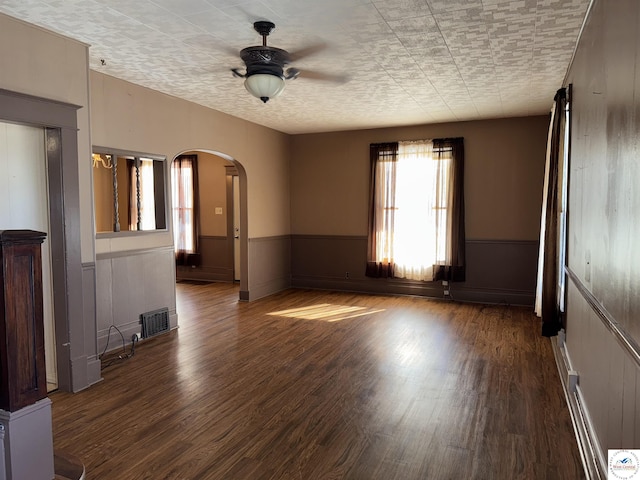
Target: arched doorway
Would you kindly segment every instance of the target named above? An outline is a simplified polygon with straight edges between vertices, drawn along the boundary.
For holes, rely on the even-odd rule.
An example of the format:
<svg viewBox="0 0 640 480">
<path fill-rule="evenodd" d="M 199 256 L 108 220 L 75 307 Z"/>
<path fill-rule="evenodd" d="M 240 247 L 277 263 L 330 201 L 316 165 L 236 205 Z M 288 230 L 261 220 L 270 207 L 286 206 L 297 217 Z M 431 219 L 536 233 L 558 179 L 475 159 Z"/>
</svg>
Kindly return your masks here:
<svg viewBox="0 0 640 480">
<path fill-rule="evenodd" d="M 239 281 L 240 287 L 239 299 L 244 300 L 248 299 L 248 249 L 247 220 L 247 180 L 245 168 L 231 156 L 214 150 L 193 149 L 183 151 L 176 155 L 171 164 L 173 169 L 176 164 L 175 159 L 181 156 L 194 156 L 197 160 L 198 197 L 200 213 L 199 217 L 198 254 L 190 265 L 176 265 L 176 280 L 224 281 L 228 282 Z M 172 231 L 176 232 L 176 219 L 172 218 Z M 176 205 L 177 199 L 172 198 L 172 212 Z M 172 184 L 171 189 L 173 197 L 176 192 Z"/>
</svg>

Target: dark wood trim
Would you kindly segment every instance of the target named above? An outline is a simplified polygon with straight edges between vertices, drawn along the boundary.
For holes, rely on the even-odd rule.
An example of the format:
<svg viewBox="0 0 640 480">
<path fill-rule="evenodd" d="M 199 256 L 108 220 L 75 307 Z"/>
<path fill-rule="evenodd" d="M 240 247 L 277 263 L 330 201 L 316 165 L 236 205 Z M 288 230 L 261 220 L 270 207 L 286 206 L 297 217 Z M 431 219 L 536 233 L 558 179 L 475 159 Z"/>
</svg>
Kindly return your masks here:
<svg viewBox="0 0 640 480">
<path fill-rule="evenodd" d="M 91 372 L 77 360 L 87 355 L 95 355 L 93 344 L 87 342 L 85 322 L 95 322 L 95 311 L 89 319 L 84 316 L 83 305 L 85 301 L 82 285 L 81 237 L 79 183 L 78 121 L 77 110 L 85 107 L 11 91 L 0 89 L 0 120 L 20 124 L 44 128 L 46 140 L 45 144 L 48 167 L 49 201 L 49 236 L 52 258 L 53 298 L 56 338 L 56 351 L 59 390 L 78 391 L 98 379 L 90 378 Z"/>
<path fill-rule="evenodd" d="M 572 269 L 568 266 L 564 268 L 568 277 L 586 302 L 597 315 L 607 329 L 630 356 L 638 367 L 640 367 L 640 347 L 636 341 L 627 333 L 625 329 L 607 310 L 582 282 Z"/>
<path fill-rule="evenodd" d="M 4 89 L 0 89 L 0 120 L 16 123 L 28 124 L 32 126 L 77 129 L 77 111 L 81 106 L 71 104 L 54 100 L 47 99 Z"/>
</svg>

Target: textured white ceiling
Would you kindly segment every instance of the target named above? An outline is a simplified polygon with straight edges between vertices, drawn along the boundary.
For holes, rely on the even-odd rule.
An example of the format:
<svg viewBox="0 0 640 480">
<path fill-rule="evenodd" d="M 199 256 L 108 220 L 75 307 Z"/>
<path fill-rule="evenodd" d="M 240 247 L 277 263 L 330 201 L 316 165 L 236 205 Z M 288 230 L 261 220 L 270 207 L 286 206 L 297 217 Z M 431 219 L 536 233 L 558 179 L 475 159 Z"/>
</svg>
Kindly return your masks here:
<svg viewBox="0 0 640 480">
<path fill-rule="evenodd" d="M 92 69 L 288 133 L 328 131 L 541 114 L 547 112 L 568 67 L 589 0 L 137 0 L 0 0 L 1 12 L 90 44 L 90 65 Z M 230 67 L 244 67 L 237 53 L 246 46 L 261 44 L 261 38 L 252 28 L 253 21 L 263 19 L 276 23 L 268 44 L 291 51 L 325 42 L 327 48 L 292 65 L 300 69 L 349 76 L 347 83 L 335 83 L 302 78 L 288 82 L 283 94 L 265 104 L 245 91 L 242 79 L 232 77 Z"/>
</svg>

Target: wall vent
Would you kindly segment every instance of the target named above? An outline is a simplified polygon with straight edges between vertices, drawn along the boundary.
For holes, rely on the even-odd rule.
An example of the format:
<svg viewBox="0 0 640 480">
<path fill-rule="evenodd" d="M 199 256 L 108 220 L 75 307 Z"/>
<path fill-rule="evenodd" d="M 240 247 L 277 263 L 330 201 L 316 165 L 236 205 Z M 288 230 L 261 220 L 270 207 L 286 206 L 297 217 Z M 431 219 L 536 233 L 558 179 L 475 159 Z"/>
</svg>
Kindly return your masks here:
<svg viewBox="0 0 640 480">
<path fill-rule="evenodd" d="M 140 322 L 142 326 L 141 333 L 142 338 L 147 338 L 169 331 L 169 312 L 167 307 L 143 313 L 140 316 Z"/>
</svg>

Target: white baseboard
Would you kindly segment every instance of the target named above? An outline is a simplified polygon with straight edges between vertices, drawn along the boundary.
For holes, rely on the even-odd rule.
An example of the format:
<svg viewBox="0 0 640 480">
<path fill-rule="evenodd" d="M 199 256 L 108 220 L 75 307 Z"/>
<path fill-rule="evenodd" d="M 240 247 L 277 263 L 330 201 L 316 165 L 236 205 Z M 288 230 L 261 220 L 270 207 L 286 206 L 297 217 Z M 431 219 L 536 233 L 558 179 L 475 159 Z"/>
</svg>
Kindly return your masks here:
<svg viewBox="0 0 640 480">
<path fill-rule="evenodd" d="M 564 331 L 560 331 L 556 341 L 552 338 L 551 343 L 562 385 L 572 421 L 578 446 L 587 480 L 607 480 L 607 464 L 603 453 L 598 444 L 596 434 L 583 398 L 576 373 L 572 368 L 570 359 L 566 350 L 564 342 Z"/>
</svg>

